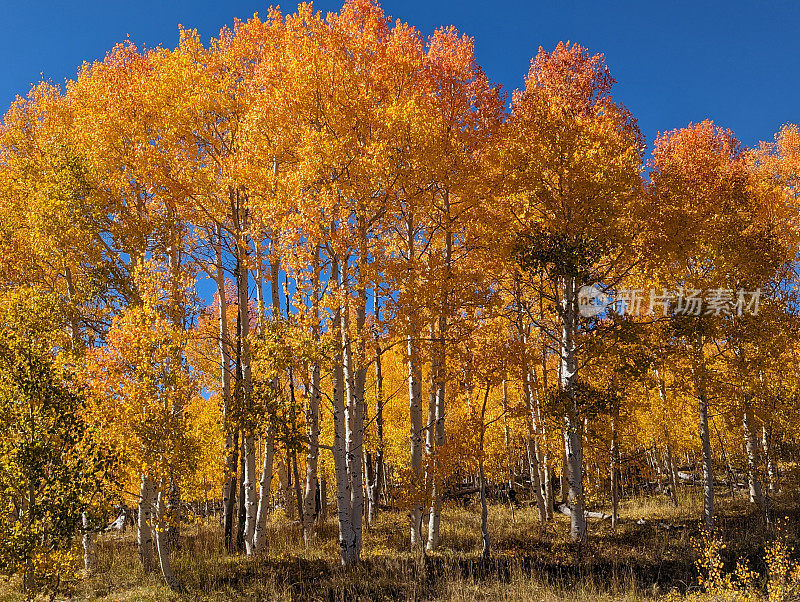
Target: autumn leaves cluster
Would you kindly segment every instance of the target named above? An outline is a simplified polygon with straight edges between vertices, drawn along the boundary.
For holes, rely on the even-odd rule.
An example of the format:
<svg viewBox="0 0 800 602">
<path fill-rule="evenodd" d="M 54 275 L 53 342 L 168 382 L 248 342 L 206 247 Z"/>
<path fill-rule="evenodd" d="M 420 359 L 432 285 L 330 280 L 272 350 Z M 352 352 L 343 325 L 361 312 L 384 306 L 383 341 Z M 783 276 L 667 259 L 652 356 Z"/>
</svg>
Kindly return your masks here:
<svg viewBox="0 0 800 602">
<path fill-rule="evenodd" d="M 744 437 L 750 480 L 767 479 L 762 458 L 770 453 L 756 429 L 792 440 L 797 430 L 771 424 L 764 409 L 778 403 L 795 424 L 794 385 L 794 338 L 793 295 L 800 133 L 787 125 L 770 144 L 743 150 L 732 133 L 705 122 L 661 135 L 649 160 L 633 115 L 610 95 L 614 81 L 602 56 L 565 42 L 535 55 L 524 88 L 507 99 L 476 62 L 472 40 L 449 27 L 426 38 L 367 0 L 353 0 L 324 17 L 307 5 L 238 23 L 205 46 L 192 30 L 182 30 L 177 48 L 140 49 L 121 43 L 102 61 L 86 66 L 62 89 L 42 82 L 9 109 L 0 132 L 0 280 L 3 292 L 31 288 L 60 300 L 70 343 L 53 347 L 76 358 L 91 395 L 85 410 L 110 443 L 126 450 L 125 476 L 140 489 L 136 502 L 153 524 L 170 525 L 170 499 L 223 498 L 226 546 L 256 554 L 262 547 L 273 481 L 280 481 L 284 506 L 293 506 L 307 538 L 314 535 L 321 478 L 335 495 L 342 563 L 359 561 L 363 525 L 382 503 L 399 503 L 409 515 L 411 546 L 437 549 L 444 491 L 460 478 L 478 472 L 484 493 L 488 480 L 526 479 L 544 522 L 562 493 L 571 508 L 573 538 L 584 538 L 589 462 L 619 479 L 621 453 L 654 448 L 653 458 L 697 455 L 707 473 L 706 521 L 713 527 L 713 473 Z M 633 320 L 608 312 L 587 321 L 577 312 L 580 287 L 597 282 L 608 288 L 763 288 L 764 313 L 747 320 Z M 139 520 L 139 552 L 148 568 L 158 554 L 167 581 L 179 590 L 160 532 Z M 727 455 L 711 448 L 708 404 L 726 409 L 719 425 L 732 439 Z M 675 480 L 676 458 L 663 469 Z M 608 484 L 598 477 L 591 486 L 607 492 Z"/>
</svg>

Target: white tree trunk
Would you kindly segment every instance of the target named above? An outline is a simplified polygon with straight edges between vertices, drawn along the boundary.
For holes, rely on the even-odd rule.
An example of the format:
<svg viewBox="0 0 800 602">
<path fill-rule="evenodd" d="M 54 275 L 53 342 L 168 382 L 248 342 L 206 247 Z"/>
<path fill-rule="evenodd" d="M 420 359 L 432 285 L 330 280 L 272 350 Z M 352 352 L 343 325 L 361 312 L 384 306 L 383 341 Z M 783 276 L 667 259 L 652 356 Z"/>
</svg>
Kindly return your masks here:
<svg viewBox="0 0 800 602">
<path fill-rule="evenodd" d="M 708 413 L 708 405 L 705 391 L 701 391 L 698 396 L 698 403 L 700 434 L 702 447 L 704 503 L 703 507 L 704 513 L 704 524 L 709 533 L 714 531 L 714 493 L 713 470 L 713 461 L 710 441 L 710 437 Z"/>
<path fill-rule="evenodd" d="M 670 481 L 671 485 L 670 490 L 670 495 L 673 506 L 677 507 L 678 503 L 677 498 L 677 486 L 678 482 L 677 471 L 673 457 L 667 418 L 666 419 L 667 405 L 667 399 L 665 383 L 658 369 L 655 369 L 655 375 L 662 408 L 663 420 L 663 427 L 665 440 L 667 459 Z"/>
<path fill-rule="evenodd" d="M 343 355 L 340 338 L 336 346 L 332 381 L 333 389 L 333 412 L 334 434 L 333 451 L 339 533 L 340 556 L 342 565 L 348 566 L 356 563 L 358 558 L 356 551 L 355 533 L 353 525 L 351 486 L 348 470 L 346 436 Z M 332 327 L 333 332 L 341 334 L 342 308 L 338 306 L 335 311 Z M 332 256 L 331 281 L 335 283 L 339 282 L 339 271 L 338 258 Z"/>
<path fill-rule="evenodd" d="M 487 383 L 481 411 L 479 461 L 479 485 L 481 509 L 482 558 L 487 559 L 490 557 L 490 538 L 488 530 L 488 510 L 486 494 L 486 481 L 484 469 L 484 461 L 485 457 L 484 446 L 485 434 L 486 428 L 485 417 L 490 387 Z"/>
<path fill-rule="evenodd" d="M 610 471 L 612 510 L 611 518 L 612 524 L 612 529 L 616 529 L 619 518 L 619 453 L 617 429 L 618 415 L 619 412 L 615 402 L 615 411 L 612 417 L 610 460 Z"/>
<path fill-rule="evenodd" d="M 246 554 L 251 555 L 255 552 L 254 543 L 254 537 L 257 521 L 257 512 L 259 503 L 255 485 L 256 475 L 255 443 L 253 435 L 248 435 L 244 437 L 243 447 L 244 457 L 244 485 L 245 507 L 246 516 L 244 537 Z"/>
<path fill-rule="evenodd" d="M 249 335 L 250 329 L 249 294 L 249 270 L 247 266 L 248 249 L 246 240 L 237 242 L 237 281 L 238 303 L 241 344 L 241 374 L 243 381 L 242 391 L 244 407 L 248 407 L 252 400 L 252 378 Z M 256 488 L 256 465 L 254 437 L 252 433 L 243 433 L 242 449 L 244 509 L 245 510 L 244 539 L 245 550 L 248 555 L 252 554 L 254 550 L 253 541 L 256 523 L 258 502 Z"/>
<path fill-rule="evenodd" d="M 183 592 L 184 588 L 173 572 L 170 561 L 169 554 L 169 546 L 167 540 L 167 526 L 161 522 L 165 515 L 165 508 L 163 492 L 159 491 L 157 498 L 157 505 L 156 514 L 158 518 L 156 522 L 155 535 L 155 543 L 160 567 L 163 578 L 170 589 L 176 592 Z"/>
<path fill-rule="evenodd" d="M 552 520 L 553 516 L 553 510 L 554 502 L 553 498 L 552 477 L 551 468 L 549 462 L 549 458 L 546 452 L 543 459 L 545 480 L 544 483 L 544 496 L 546 515 L 548 521 Z"/>
<path fill-rule="evenodd" d="M 762 442 L 766 463 L 768 492 L 773 493 L 778 489 L 777 484 L 777 473 L 773 461 L 771 435 L 771 430 L 766 424 L 762 426 Z"/>
<path fill-rule="evenodd" d="M 323 477 L 319 481 L 318 485 L 319 489 L 319 493 L 320 507 L 316 522 L 318 527 L 322 526 L 326 523 L 328 514 L 327 480 Z"/>
<path fill-rule="evenodd" d="M 488 530 L 488 509 L 486 495 L 486 481 L 484 471 L 484 460 L 482 456 L 479 463 L 480 494 L 481 512 L 482 553 L 482 558 L 487 559 L 490 557 L 490 538 Z"/>
<path fill-rule="evenodd" d="M 534 496 L 540 525 L 544 525 L 547 520 L 541 484 L 538 464 L 538 460 L 535 448 L 535 440 L 530 432 L 526 442 L 526 453 L 528 461 L 529 473 L 531 484 L 531 490 Z"/>
<path fill-rule="evenodd" d="M 433 366 L 435 370 L 435 404 L 433 417 L 433 423 L 428 427 L 434 431 L 434 455 L 433 460 L 434 470 L 431 495 L 432 499 L 428 528 L 428 535 L 426 547 L 428 551 L 434 551 L 438 549 L 440 537 L 441 508 L 442 502 L 441 479 L 438 468 L 438 461 L 435 453 L 435 449 L 444 445 L 445 441 L 445 395 L 444 364 L 445 360 L 444 341 L 446 326 L 446 321 L 445 317 L 440 317 L 439 338 L 437 342 L 438 351 L 433 351 L 439 355 Z"/>
<path fill-rule="evenodd" d="M 438 318 L 438 337 L 433 348 L 433 353 L 437 355 L 435 366 L 436 391 L 435 420 L 435 447 L 443 446 L 445 442 L 445 406 L 447 358 L 446 338 L 448 327 L 448 317 L 450 309 L 450 295 L 452 264 L 453 235 L 448 226 L 445 230 L 445 238 L 444 259 L 445 277 L 442 289 L 440 312 Z M 432 504 L 429 518 L 427 546 L 428 551 L 435 551 L 439 545 L 439 539 L 442 496 L 440 478 L 436 469 L 434 475 L 432 494 Z M 450 213 L 449 192 L 445 191 L 443 195 L 443 209 L 445 214 L 449 219 Z"/>
<path fill-rule="evenodd" d="M 568 502 L 569 488 L 567 476 L 568 464 L 567 460 L 566 449 L 563 444 L 565 432 L 562 428 L 562 444 L 560 445 L 561 457 L 561 472 L 559 480 L 561 503 L 565 504 Z"/>
<path fill-rule="evenodd" d="M 284 450 L 284 453 L 279 462 L 277 470 L 280 489 L 284 512 L 287 519 L 294 520 L 294 516 L 295 507 L 292 503 L 291 484 L 291 470 L 289 454 L 288 450 Z"/>
<path fill-rule="evenodd" d="M 306 458 L 306 471 L 303 504 L 302 521 L 304 536 L 307 544 L 314 525 L 314 516 L 316 509 L 318 475 L 320 420 L 320 403 L 321 399 L 320 386 L 321 374 L 319 364 L 315 363 L 311 366 L 310 389 L 307 394 L 306 420 L 308 441 L 308 448 Z M 319 296 L 320 292 L 319 275 L 319 249 L 317 246 L 313 260 L 312 289 L 312 317 L 313 323 L 312 332 L 315 339 L 319 338 Z"/>
<path fill-rule="evenodd" d="M 542 486 L 538 456 L 536 447 L 536 417 L 533 404 L 530 371 L 526 356 L 523 352 L 522 359 L 522 372 L 523 391 L 528 417 L 526 421 L 528 433 L 526 448 L 528 458 L 531 486 L 536 502 L 540 522 L 543 526 L 547 520 L 547 514 L 544 499 L 542 493 Z M 527 350 L 527 335 L 523 333 L 523 344 Z"/>
<path fill-rule="evenodd" d="M 440 506 L 437 502 L 439 497 L 438 492 L 439 487 L 438 460 L 436 456 L 436 424 L 438 385 L 439 355 L 435 347 L 431 354 L 429 399 L 425 435 L 425 443 L 428 460 L 426 467 L 427 474 L 424 480 L 431 485 L 431 507 L 428 516 L 428 533 L 426 548 L 430 551 L 437 550 L 439 541 L 439 516 L 437 512 Z M 430 325 L 430 341 L 436 341 L 436 329 L 433 321 Z"/>
<path fill-rule="evenodd" d="M 273 476 L 274 438 L 274 430 L 270 427 L 267 432 L 264 448 L 263 464 L 261 474 L 258 505 L 253 537 L 253 554 L 261 554 L 265 549 L 267 540 L 266 523 L 267 517 L 271 511 L 270 498 L 271 500 L 271 483 Z"/>
<path fill-rule="evenodd" d="M 271 486 L 274 468 L 275 432 L 272 425 L 268 425 L 263 450 L 263 461 L 261 470 L 258 500 L 253 538 L 253 554 L 262 554 L 266 547 L 267 537 L 266 525 L 267 517 L 272 512 L 271 499 Z M 271 310 L 273 319 L 277 319 L 281 313 L 280 305 L 279 286 L 280 262 L 274 247 L 274 235 L 270 266 Z M 259 302 L 260 309 L 259 314 L 263 317 L 263 290 L 260 282 L 258 288 L 262 293 L 262 298 Z M 272 383 L 273 390 L 277 392 L 279 388 L 279 383 L 276 378 Z"/>
<path fill-rule="evenodd" d="M 357 526 L 358 545 L 358 552 L 360 556 L 363 540 L 362 527 L 365 511 L 365 504 L 364 481 L 365 473 L 363 461 L 364 456 L 366 379 L 369 365 L 366 358 L 366 335 L 365 331 L 367 296 L 365 279 L 367 270 L 365 257 L 362 252 L 359 261 L 359 268 L 358 272 L 360 280 L 357 290 L 358 302 L 355 311 L 356 352 L 354 357 L 351 352 L 351 362 L 355 364 L 353 371 L 354 394 L 350 397 L 352 411 L 348 414 L 353 416 L 353 440 L 352 447 L 348 450 L 349 456 L 352 460 L 351 475 L 354 485 L 352 489 L 353 499 L 354 526 Z M 361 237 L 361 249 L 367 249 L 366 237 L 362 228 Z"/>
<path fill-rule="evenodd" d="M 750 502 L 762 507 L 764 503 L 761 484 L 761 480 L 759 474 L 760 465 L 759 448 L 753 425 L 752 410 L 749 406 L 748 400 L 745 400 L 742 417 L 746 452 L 747 452 L 748 468 L 749 494 Z"/>
<path fill-rule="evenodd" d="M 347 400 L 345 419 L 347 472 L 350 485 L 351 506 L 352 549 L 348 551 L 352 563 L 359 560 L 362 542 L 362 521 L 364 505 L 362 452 L 363 448 L 363 412 L 362 401 L 358 396 L 358 385 L 354 368 L 353 347 L 350 330 L 349 307 L 350 292 L 348 267 L 346 260 L 342 267 L 342 278 L 345 303 L 341 316 L 340 323 L 342 342 L 344 378 Z M 358 308 L 359 313 L 364 308 Z"/>
<path fill-rule="evenodd" d="M 508 399 L 507 380 L 503 377 L 502 384 L 502 394 L 501 399 L 503 416 L 504 436 L 504 443 L 506 451 L 506 458 L 508 474 L 508 500 L 511 513 L 512 523 L 516 524 L 514 501 L 512 497 L 512 492 L 514 485 L 514 478 L 511 447 L 511 438 L 509 426 L 508 405 Z"/>
<path fill-rule="evenodd" d="M 375 352 L 374 362 L 376 379 L 375 384 L 375 394 L 376 398 L 375 411 L 376 439 L 376 448 L 374 469 L 370 466 L 372 474 L 369 480 L 368 498 L 369 500 L 367 522 L 371 526 L 378 515 L 379 500 L 383 485 L 383 437 L 383 402 L 384 398 L 383 393 L 382 355 L 378 325 L 380 321 L 380 301 L 376 287 L 374 298 L 374 308 L 375 328 L 374 332 Z"/>
<path fill-rule="evenodd" d="M 348 475 L 346 453 L 344 392 L 340 390 L 334 390 L 334 441 L 333 450 L 336 485 L 337 512 L 339 527 L 339 540 L 341 561 L 344 566 L 352 565 L 357 561 L 355 541 L 355 533 L 353 528 L 350 486 Z M 334 376 L 334 387 L 342 387 L 344 378 Z"/>
<path fill-rule="evenodd" d="M 306 458 L 306 473 L 303 502 L 303 511 L 302 522 L 306 541 L 313 528 L 314 516 L 316 509 L 319 448 L 319 435 L 320 431 L 319 422 L 320 394 L 320 365 L 314 364 L 311 368 L 311 389 L 309 393 L 308 405 L 306 413 L 306 418 L 308 441 L 308 448 Z"/>
<path fill-rule="evenodd" d="M 298 520 L 302 521 L 303 509 L 303 497 L 298 469 L 296 452 L 292 452 L 291 457 L 291 464 L 295 496 L 294 497 L 296 512 Z"/>
<path fill-rule="evenodd" d="M 536 443 L 535 451 L 538 463 L 543 499 L 546 520 L 550 521 L 553 517 L 553 495 L 549 462 L 550 462 L 546 430 L 541 407 L 541 395 L 537 394 L 535 397 L 535 405 L 534 409 L 535 413 L 533 417 L 534 431 L 536 435 L 535 443 Z M 541 390 L 543 394 L 547 391 L 547 375 L 546 356 L 543 356 L 542 369 L 543 369 Z"/>
<path fill-rule="evenodd" d="M 418 325 L 411 315 L 408 319 L 409 330 L 406 341 L 408 358 L 408 384 L 410 427 L 410 464 L 414 479 L 415 496 L 410 511 L 410 541 L 412 549 L 419 550 L 423 544 L 422 527 L 422 500 L 420 496 L 423 480 L 423 439 L 421 379 L 421 373 L 419 363 L 419 345 L 415 337 Z M 413 221 L 409 219 L 407 225 L 407 248 L 410 267 L 408 277 L 409 285 L 413 290 L 415 277 L 414 270 L 415 246 Z"/>
<path fill-rule="evenodd" d="M 564 446 L 566 461 L 566 476 L 568 488 L 568 500 L 571 511 L 571 521 L 570 536 L 573 541 L 583 540 L 586 534 L 585 507 L 583 484 L 582 443 L 582 422 L 577 402 L 572 391 L 577 375 L 577 362 L 575 344 L 577 329 L 577 293 L 575 279 L 570 277 L 565 279 L 563 306 L 561 353 L 561 388 L 568 396 L 568 405 L 564 420 Z"/>
<path fill-rule="evenodd" d="M 86 574 L 90 575 L 94 573 L 96 566 L 96 548 L 94 535 L 87 513 L 83 512 L 81 516 L 83 533 L 82 542 L 84 553 L 84 569 Z"/>
<path fill-rule="evenodd" d="M 702 338 L 698 334 L 693 342 L 692 352 L 693 372 L 698 403 L 699 432 L 701 441 L 702 455 L 703 487 L 703 504 L 704 524 L 707 531 L 712 534 L 714 528 L 714 488 L 713 459 L 710 438 L 710 433 L 708 413 L 708 400 L 706 388 L 706 372 Z"/>
<path fill-rule="evenodd" d="M 417 363 L 418 359 L 417 345 L 410 334 L 407 338 L 408 356 L 408 381 L 410 424 L 410 461 L 415 480 L 414 487 L 418 493 L 421 489 L 421 485 L 424 477 L 422 463 L 423 455 L 421 381 L 421 374 Z M 410 512 L 410 525 L 411 529 L 410 538 L 411 546 L 415 549 L 421 547 L 423 542 L 422 535 L 422 505 L 420 499 L 415 499 Z"/>
<path fill-rule="evenodd" d="M 554 500 L 554 496 L 552 484 L 552 474 L 550 462 L 550 452 L 547 434 L 547 429 L 541 402 L 543 396 L 547 395 L 549 379 L 548 380 L 547 348 L 543 343 L 541 358 L 542 376 L 541 389 L 542 395 L 537 395 L 536 400 L 536 407 L 540 434 L 542 445 L 542 459 L 544 479 L 544 491 L 546 515 L 548 520 L 552 520 L 553 516 Z M 544 310 L 540 308 L 540 314 Z"/>
<path fill-rule="evenodd" d="M 229 413 L 231 405 L 231 367 L 227 312 L 227 300 L 225 288 L 225 276 L 222 252 L 222 230 L 220 226 L 216 226 L 214 247 L 215 253 L 215 281 L 218 295 L 219 307 L 219 334 L 220 374 L 222 386 L 223 414 L 223 422 L 225 434 L 225 470 L 223 488 L 223 528 L 225 548 L 230 552 L 233 548 L 233 518 L 236 484 L 236 452 L 232 433 L 229 422 Z"/>
<path fill-rule="evenodd" d="M 155 497 L 155 486 L 153 482 L 149 477 L 142 475 L 141 480 L 137 525 L 137 543 L 139 556 L 142 564 L 143 570 L 147 573 L 155 569 L 153 541 L 153 516 Z"/>
<path fill-rule="evenodd" d="M 677 470 L 672 451 L 671 444 L 668 437 L 667 439 L 666 446 L 666 457 L 668 465 L 671 486 L 670 487 L 670 494 L 672 505 L 677 508 L 678 505 L 677 491 L 678 483 Z"/>
</svg>

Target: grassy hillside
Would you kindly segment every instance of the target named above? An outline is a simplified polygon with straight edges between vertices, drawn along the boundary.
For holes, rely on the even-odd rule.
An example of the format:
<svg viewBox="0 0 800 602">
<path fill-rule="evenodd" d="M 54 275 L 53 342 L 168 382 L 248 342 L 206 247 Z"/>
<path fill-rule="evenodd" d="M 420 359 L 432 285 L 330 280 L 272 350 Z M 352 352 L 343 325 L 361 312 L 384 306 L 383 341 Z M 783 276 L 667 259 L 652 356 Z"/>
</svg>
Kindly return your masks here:
<svg viewBox="0 0 800 602">
<path fill-rule="evenodd" d="M 614 532 L 607 521 L 591 521 L 589 541 L 581 546 L 568 541 L 568 518 L 559 515 L 545 532 L 540 530 L 534 510 L 527 508 L 490 507 L 491 560 L 480 559 L 479 508 L 447 507 L 440 553 L 417 559 L 409 552 L 406 517 L 400 512 L 384 511 L 366 539 L 362 566 L 347 572 L 337 565 L 336 527 L 332 520 L 322 529 L 317 540 L 305 547 L 297 525 L 285 520 L 280 512 L 272 518 L 269 552 L 263 557 L 255 559 L 222 554 L 221 529 L 214 518 L 182 527 L 180 549 L 173 554 L 174 568 L 189 592 L 181 597 L 167 590 L 159 574 L 143 575 L 132 528 L 125 535 L 105 534 L 98 541 L 99 568 L 95 575 L 63 584 L 64 593 L 75 599 L 130 600 L 521 600 L 633 600 L 694 597 L 701 593 L 697 563 L 702 547 L 699 526 L 699 500 L 686 495 L 678 508 L 651 497 L 624 502 L 621 525 Z M 769 542 L 778 539 L 795 546 L 799 536 L 781 527 L 784 519 L 766 529 L 761 516 L 742 498 L 722 500 L 718 536 L 726 543 L 720 554 L 724 574 L 735 570 L 737 560 L 744 559 L 757 575 L 748 592 L 730 592 L 720 579 L 706 599 L 743 599 L 747 595 L 766 598 L 767 570 L 764 551 Z M 800 512 L 786 500 L 777 500 L 772 508 L 793 523 Z M 2 600 L 21 599 L 9 582 L 0 589 Z M 800 583 L 778 599 L 800 599 Z"/>
</svg>

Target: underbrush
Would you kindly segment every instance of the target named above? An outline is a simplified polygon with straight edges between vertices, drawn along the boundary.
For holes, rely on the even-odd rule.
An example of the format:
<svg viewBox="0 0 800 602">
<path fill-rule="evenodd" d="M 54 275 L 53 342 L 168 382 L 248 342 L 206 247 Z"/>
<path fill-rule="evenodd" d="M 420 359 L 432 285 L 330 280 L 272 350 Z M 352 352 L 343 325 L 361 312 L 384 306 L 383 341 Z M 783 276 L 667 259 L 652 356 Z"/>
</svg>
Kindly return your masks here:
<svg viewBox="0 0 800 602">
<path fill-rule="evenodd" d="M 652 599 L 733 600 L 800 600 L 800 564 L 793 550 L 800 542 L 787 525 L 798 525 L 799 511 L 775 501 L 773 509 L 782 518 L 771 525 L 743 498 L 720 500 L 716 538 L 704 537 L 699 526 L 699 501 L 687 494 L 676 509 L 666 499 L 646 498 L 627 500 L 621 505 L 621 522 L 615 531 L 607 521 L 590 521 L 588 541 L 577 545 L 568 540 L 568 518 L 560 515 L 542 529 L 532 508 L 518 508 L 512 513 L 508 506 L 492 505 L 488 514 L 493 556 L 488 561 L 480 558 L 480 516 L 477 508 L 446 507 L 442 521 L 441 551 L 419 557 L 409 549 L 407 520 L 401 511 L 384 511 L 365 535 L 361 566 L 347 571 L 338 566 L 337 526 L 332 518 L 306 546 L 297 525 L 276 514 L 269 524 L 269 548 L 263 556 L 252 558 L 222 553 L 221 527 L 215 519 L 182 526 L 180 548 L 173 553 L 174 569 L 189 593 L 179 596 L 164 586 L 159 574 L 144 574 L 138 560 L 134 533 L 101 535 L 98 542 L 98 567 L 95 575 L 63 584 L 62 591 L 74 599 L 131 600 L 506 600 L 640 600 Z M 14 582 L 0 585 L 0 600 L 21 600 Z"/>
</svg>

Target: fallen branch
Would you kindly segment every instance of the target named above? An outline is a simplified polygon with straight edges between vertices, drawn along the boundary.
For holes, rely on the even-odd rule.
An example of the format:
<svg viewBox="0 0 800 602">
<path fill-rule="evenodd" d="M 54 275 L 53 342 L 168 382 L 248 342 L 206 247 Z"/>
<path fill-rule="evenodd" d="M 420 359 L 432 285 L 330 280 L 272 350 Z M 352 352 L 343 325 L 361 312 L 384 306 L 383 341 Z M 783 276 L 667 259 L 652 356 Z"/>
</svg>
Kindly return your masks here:
<svg viewBox="0 0 800 602">
<path fill-rule="evenodd" d="M 611 520 L 612 516 L 601 512 L 588 511 L 584 511 L 584 515 L 586 518 L 590 518 L 602 520 Z M 556 509 L 562 514 L 566 516 L 572 516 L 572 512 L 570 508 L 565 504 L 559 504 Z"/>
<path fill-rule="evenodd" d="M 602 520 L 610 520 L 612 516 L 601 512 L 595 512 L 585 511 L 584 513 L 585 517 Z M 665 530 L 674 530 L 686 528 L 684 525 L 675 525 L 663 522 L 658 522 L 657 526 Z M 571 509 L 565 504 L 559 504 L 557 507 L 558 512 L 566 516 L 571 516 L 572 514 Z M 619 522 L 634 522 L 639 525 L 645 525 L 649 522 L 642 518 L 637 520 L 631 519 L 618 519 Z"/>
</svg>

